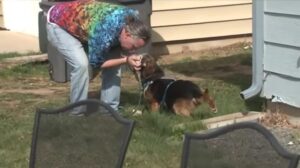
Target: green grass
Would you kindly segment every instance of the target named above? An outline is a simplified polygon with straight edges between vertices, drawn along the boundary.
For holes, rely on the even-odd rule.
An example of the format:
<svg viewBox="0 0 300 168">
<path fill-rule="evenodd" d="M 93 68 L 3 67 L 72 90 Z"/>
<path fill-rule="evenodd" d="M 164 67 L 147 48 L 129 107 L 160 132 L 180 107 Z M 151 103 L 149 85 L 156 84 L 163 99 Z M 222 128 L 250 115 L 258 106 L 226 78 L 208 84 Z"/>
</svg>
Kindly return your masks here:
<svg viewBox="0 0 300 168">
<path fill-rule="evenodd" d="M 8 58 L 18 57 L 24 55 L 16 52 L 7 52 L 9 53 L 4 53 L 0 54 L 0 60 L 2 60 Z"/>
<path fill-rule="evenodd" d="M 201 57 L 193 57 L 188 55 L 183 55 L 181 60 L 174 62 L 162 65 L 164 69 L 189 77 L 200 79 L 193 81 L 203 88 L 208 88 L 215 99 L 218 109 L 218 113 L 214 114 L 210 111 L 207 105 L 203 105 L 196 109 L 191 117 L 181 117 L 165 111 L 158 113 L 152 113 L 145 109 L 142 116 L 133 116 L 132 109 L 143 109 L 143 106 L 137 106 L 139 99 L 139 94 L 138 85 L 128 87 L 123 89 L 121 95 L 122 114 L 126 117 L 133 119 L 136 123 L 126 156 L 124 164 L 125 168 L 174 168 L 179 167 L 181 158 L 183 135 L 184 132 L 192 132 L 204 129 L 206 128 L 200 121 L 204 119 L 235 112 L 262 111 L 263 100 L 259 98 L 255 98 L 248 101 L 241 99 L 240 92 L 251 85 L 251 74 L 243 72 L 243 68 L 251 68 L 251 50 L 244 50 L 241 44 L 233 47 L 217 49 L 201 53 Z M 7 69 L 0 69 L 0 76 L 1 80 L 0 87 L 0 132 L 1 136 L 0 143 L 0 168 L 19 168 L 28 167 L 28 162 L 30 150 L 32 127 L 36 108 L 56 108 L 64 106 L 68 101 L 69 90 L 68 85 L 62 84 L 56 84 L 50 81 L 48 75 L 48 64 L 46 62 L 26 64 Z M 6 92 L 7 90 L 48 89 L 55 89 L 60 88 L 54 94 L 48 95 L 44 95 L 15 92 Z M 0 54 L 0 58 L 5 56 Z M 94 84 L 98 85 L 99 81 Z M 128 80 L 135 80 L 131 78 Z"/>
<path fill-rule="evenodd" d="M 1 136 L 0 145 L 0 167 L 15 168 L 28 167 L 28 159 L 30 151 L 31 137 L 32 130 L 33 124 L 34 113 L 37 107 L 43 107 L 50 103 L 63 105 L 61 100 L 53 100 L 49 99 L 46 103 L 42 101 L 42 97 L 30 94 L 19 94 L 13 93 L 7 94 L 1 93 L 0 96 L 1 101 L 0 104 L 0 132 Z M 11 106 L 8 105 L 12 102 Z"/>
<path fill-rule="evenodd" d="M 32 63 L 24 64 L 19 66 L 15 66 L 11 68 L 7 69 L 4 69 L 0 70 L 0 78 L 4 79 L 11 78 L 22 78 L 34 76 L 44 76 L 48 75 L 48 73 L 47 69 L 48 63 L 46 62 L 42 62 L 44 63 Z"/>
<path fill-rule="evenodd" d="M 23 56 L 32 55 L 37 55 L 42 53 L 38 52 L 30 52 L 19 54 L 21 53 L 13 52 L 8 52 L 6 53 L 1 53 L 0 56 L 0 61 L 7 58 L 11 58 Z"/>
</svg>

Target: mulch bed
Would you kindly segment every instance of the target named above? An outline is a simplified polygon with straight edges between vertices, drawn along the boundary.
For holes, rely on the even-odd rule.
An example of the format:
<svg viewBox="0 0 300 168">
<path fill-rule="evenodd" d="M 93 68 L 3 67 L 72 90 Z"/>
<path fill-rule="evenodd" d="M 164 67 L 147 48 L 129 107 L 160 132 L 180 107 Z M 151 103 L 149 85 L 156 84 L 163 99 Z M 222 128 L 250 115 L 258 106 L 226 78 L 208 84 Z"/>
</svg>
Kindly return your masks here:
<svg viewBox="0 0 300 168">
<path fill-rule="evenodd" d="M 260 123 L 270 130 L 277 139 L 280 144 L 288 151 L 292 153 L 299 154 L 300 156 L 300 130 L 299 126 L 295 125 L 292 124 L 288 119 L 287 115 L 281 113 L 273 112 L 267 112 L 267 114 L 259 120 Z M 298 165 L 298 168 L 300 168 L 300 165 Z"/>
</svg>

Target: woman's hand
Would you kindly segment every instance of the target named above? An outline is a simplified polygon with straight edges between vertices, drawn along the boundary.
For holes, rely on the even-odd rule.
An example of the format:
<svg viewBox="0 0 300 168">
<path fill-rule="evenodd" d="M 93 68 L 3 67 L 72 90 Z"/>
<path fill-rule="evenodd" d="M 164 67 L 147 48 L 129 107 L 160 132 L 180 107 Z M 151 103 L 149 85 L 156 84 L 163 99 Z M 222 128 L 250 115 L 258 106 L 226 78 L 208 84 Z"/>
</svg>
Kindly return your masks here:
<svg viewBox="0 0 300 168">
<path fill-rule="evenodd" d="M 131 56 L 127 56 L 126 60 L 128 65 L 132 67 L 133 70 L 137 71 L 141 69 L 141 59 L 142 59 L 141 55 L 129 55 Z"/>
</svg>

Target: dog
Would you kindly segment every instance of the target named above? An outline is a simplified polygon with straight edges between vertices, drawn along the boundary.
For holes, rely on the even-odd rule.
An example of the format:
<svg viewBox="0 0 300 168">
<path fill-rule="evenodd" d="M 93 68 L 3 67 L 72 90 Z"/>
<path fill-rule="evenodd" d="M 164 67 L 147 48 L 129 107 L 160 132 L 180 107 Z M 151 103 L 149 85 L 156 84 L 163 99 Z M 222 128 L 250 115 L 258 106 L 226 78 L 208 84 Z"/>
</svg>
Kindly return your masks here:
<svg viewBox="0 0 300 168">
<path fill-rule="evenodd" d="M 165 75 L 163 70 L 157 65 L 155 58 L 148 54 L 143 54 L 141 61 L 141 70 L 139 71 L 139 75 L 137 75 L 142 85 L 144 101 L 146 102 L 146 106 L 153 112 L 157 112 L 163 107 L 170 111 L 174 112 L 176 114 L 184 116 L 190 116 L 195 108 L 203 103 L 207 103 L 213 112 L 218 112 L 215 103 L 212 97 L 210 97 L 208 89 L 206 89 L 203 91 L 194 83 L 188 80 L 177 80 L 164 78 Z"/>
</svg>

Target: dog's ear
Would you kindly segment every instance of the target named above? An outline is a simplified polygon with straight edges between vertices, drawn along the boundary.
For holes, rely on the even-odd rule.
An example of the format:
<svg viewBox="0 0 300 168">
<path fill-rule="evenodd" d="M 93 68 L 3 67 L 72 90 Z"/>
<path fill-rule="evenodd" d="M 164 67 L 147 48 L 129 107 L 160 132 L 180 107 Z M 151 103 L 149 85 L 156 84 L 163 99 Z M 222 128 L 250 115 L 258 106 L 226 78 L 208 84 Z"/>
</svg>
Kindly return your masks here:
<svg viewBox="0 0 300 168">
<path fill-rule="evenodd" d="M 204 92 L 204 94 L 207 94 L 208 96 L 209 92 L 207 87 Z"/>
<path fill-rule="evenodd" d="M 217 108 L 215 102 L 215 101 L 209 94 L 209 90 L 206 88 L 203 93 L 203 98 L 204 102 L 206 102 L 209 106 L 212 111 L 216 113 L 217 112 Z"/>
</svg>

